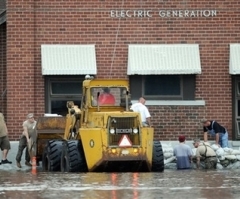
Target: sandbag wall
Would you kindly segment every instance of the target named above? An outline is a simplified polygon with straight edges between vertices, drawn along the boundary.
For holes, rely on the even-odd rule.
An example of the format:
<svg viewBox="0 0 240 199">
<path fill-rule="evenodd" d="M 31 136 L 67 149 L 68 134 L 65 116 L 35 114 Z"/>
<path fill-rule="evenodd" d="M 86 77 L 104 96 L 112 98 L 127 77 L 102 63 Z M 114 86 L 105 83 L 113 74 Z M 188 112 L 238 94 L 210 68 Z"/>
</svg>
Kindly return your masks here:
<svg viewBox="0 0 240 199">
<path fill-rule="evenodd" d="M 240 168 L 240 150 L 229 148 L 222 148 L 216 145 L 217 144 L 212 144 L 211 147 L 213 148 L 217 155 L 218 160 L 217 169 L 236 169 Z M 165 169 L 176 169 L 176 158 L 177 157 L 173 156 L 173 150 L 174 146 L 170 143 L 169 144 L 163 143 L 162 142 L 162 147 L 164 155 L 164 159 Z M 193 154 L 194 157 L 196 153 L 196 148 L 192 148 Z M 193 162 L 192 167 L 195 168 L 196 168 L 195 164 Z"/>
</svg>

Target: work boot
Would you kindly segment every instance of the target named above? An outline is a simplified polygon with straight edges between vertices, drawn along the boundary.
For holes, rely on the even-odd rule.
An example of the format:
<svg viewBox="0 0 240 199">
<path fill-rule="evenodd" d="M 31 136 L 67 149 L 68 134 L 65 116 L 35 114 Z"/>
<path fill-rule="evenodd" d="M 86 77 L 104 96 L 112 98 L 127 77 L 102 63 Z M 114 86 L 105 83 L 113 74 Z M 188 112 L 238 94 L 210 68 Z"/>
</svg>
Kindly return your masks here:
<svg viewBox="0 0 240 199">
<path fill-rule="evenodd" d="M 21 163 L 17 161 L 17 166 L 18 168 L 22 168 L 21 164 L 19 164 Z"/>
<path fill-rule="evenodd" d="M 32 164 L 30 162 L 26 161 L 25 160 L 25 165 L 31 167 L 32 167 Z"/>
<path fill-rule="evenodd" d="M 4 160 L 2 160 L 1 164 L 12 164 L 12 162 L 6 159 Z"/>
</svg>

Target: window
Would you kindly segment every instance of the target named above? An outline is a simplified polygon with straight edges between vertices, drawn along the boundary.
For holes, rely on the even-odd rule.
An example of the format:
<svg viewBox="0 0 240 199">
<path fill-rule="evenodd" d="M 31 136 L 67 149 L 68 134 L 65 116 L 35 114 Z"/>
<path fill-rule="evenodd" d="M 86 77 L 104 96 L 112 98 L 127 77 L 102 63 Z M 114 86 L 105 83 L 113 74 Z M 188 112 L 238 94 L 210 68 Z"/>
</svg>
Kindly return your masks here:
<svg viewBox="0 0 240 199">
<path fill-rule="evenodd" d="M 130 90 L 132 99 L 136 100 L 137 99 L 141 96 L 142 96 L 149 100 L 194 100 L 195 98 L 195 75 L 134 75 L 130 76 Z"/>
<path fill-rule="evenodd" d="M 68 82 L 51 82 L 51 90 L 52 90 L 51 94 L 53 95 L 70 94 L 79 94 L 79 96 L 82 92 L 82 86 L 78 83 L 80 82 L 71 81 L 71 80 Z"/>
<path fill-rule="evenodd" d="M 97 106 L 97 98 L 98 100 L 98 104 L 101 106 L 121 106 L 121 102 L 122 104 L 124 99 L 125 101 L 126 89 L 125 87 L 92 87 L 91 90 L 92 102 L 92 106 Z"/>
<path fill-rule="evenodd" d="M 60 100 L 54 99 L 52 99 L 51 102 L 51 113 L 52 113 L 64 116 L 68 113 L 68 110 L 66 106 L 68 100 L 69 101 L 71 100 L 58 99 Z M 75 105 L 78 105 L 76 106 L 80 107 L 80 101 L 78 100 L 73 100 Z"/>
<path fill-rule="evenodd" d="M 233 101 L 234 107 L 233 105 L 233 110 L 232 110 L 234 114 L 233 115 L 233 129 L 234 133 L 233 134 L 233 138 L 239 140 L 240 138 L 240 76 L 238 75 L 234 76 L 232 76 L 233 78 Z"/>
<path fill-rule="evenodd" d="M 169 75 L 161 76 L 161 78 L 158 77 L 160 76 L 151 75 L 147 75 L 149 76 L 145 76 L 144 81 L 144 87 L 143 85 L 144 91 L 144 96 L 159 96 L 157 95 L 164 96 L 181 96 L 181 85 L 182 81 L 181 80 L 181 76 L 177 75 Z"/>
<path fill-rule="evenodd" d="M 65 116 L 68 112 L 68 110 L 66 106 L 67 101 L 74 101 L 74 104 L 79 106 L 79 108 L 81 104 L 82 88 L 82 82 L 84 78 L 85 77 L 77 76 L 79 77 L 71 76 L 63 77 L 65 76 L 55 77 L 57 76 L 53 77 L 46 77 L 45 81 L 46 87 L 45 93 L 46 103 L 45 109 L 46 113 L 58 114 L 61 115 Z"/>
</svg>

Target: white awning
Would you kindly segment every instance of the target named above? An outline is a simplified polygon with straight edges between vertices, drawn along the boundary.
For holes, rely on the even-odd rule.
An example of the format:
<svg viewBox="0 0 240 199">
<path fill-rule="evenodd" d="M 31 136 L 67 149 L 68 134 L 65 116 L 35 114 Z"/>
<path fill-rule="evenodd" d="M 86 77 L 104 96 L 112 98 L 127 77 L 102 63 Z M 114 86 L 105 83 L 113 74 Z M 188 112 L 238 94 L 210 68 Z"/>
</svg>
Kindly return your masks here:
<svg viewBox="0 0 240 199">
<path fill-rule="evenodd" d="M 229 73 L 233 75 L 240 74 L 240 44 L 230 44 L 230 50 L 229 67 Z"/>
<path fill-rule="evenodd" d="M 127 75 L 133 75 L 137 74 L 139 75 L 162 74 L 201 74 L 201 67 L 199 49 L 199 44 L 154 44 L 152 45 L 129 45 L 128 54 L 128 68 Z"/>
<path fill-rule="evenodd" d="M 85 75 L 87 74 L 92 75 L 90 74 L 95 75 L 97 72 L 96 64 L 95 45 L 41 45 L 41 51 L 42 71 L 42 75 Z"/>
</svg>

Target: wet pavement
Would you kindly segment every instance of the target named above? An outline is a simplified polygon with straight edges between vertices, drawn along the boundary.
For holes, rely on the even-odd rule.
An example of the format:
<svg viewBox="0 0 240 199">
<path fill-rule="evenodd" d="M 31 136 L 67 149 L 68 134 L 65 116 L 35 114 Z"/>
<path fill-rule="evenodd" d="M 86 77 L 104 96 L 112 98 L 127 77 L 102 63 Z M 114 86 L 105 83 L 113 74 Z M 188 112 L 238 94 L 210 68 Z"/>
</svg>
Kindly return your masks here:
<svg viewBox="0 0 240 199">
<path fill-rule="evenodd" d="M 64 199 L 68 198 L 75 199 L 162 199 L 169 198 L 174 199 L 240 199 L 240 170 L 216 170 L 212 171 L 196 170 L 186 170 L 182 171 L 172 170 L 166 170 L 162 173 L 63 173 L 59 172 L 51 173 L 42 172 L 39 167 L 37 173 L 33 174 L 29 168 L 23 171 L 19 170 L 0 170 L 0 199 L 54 199 L 52 198 Z"/>
</svg>

